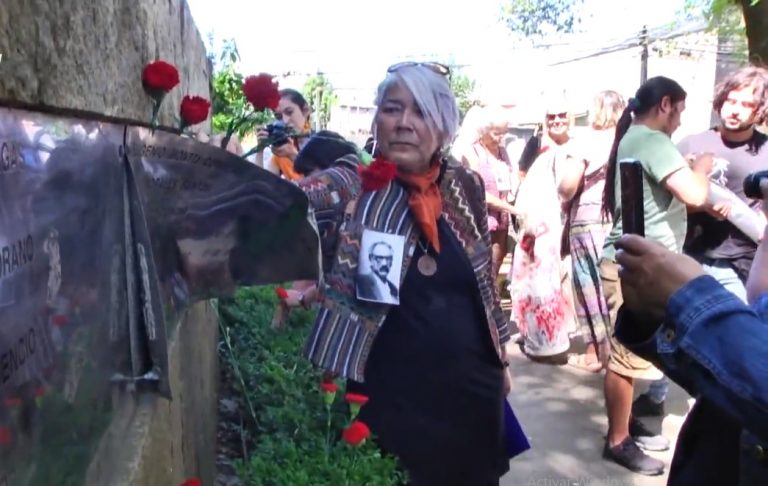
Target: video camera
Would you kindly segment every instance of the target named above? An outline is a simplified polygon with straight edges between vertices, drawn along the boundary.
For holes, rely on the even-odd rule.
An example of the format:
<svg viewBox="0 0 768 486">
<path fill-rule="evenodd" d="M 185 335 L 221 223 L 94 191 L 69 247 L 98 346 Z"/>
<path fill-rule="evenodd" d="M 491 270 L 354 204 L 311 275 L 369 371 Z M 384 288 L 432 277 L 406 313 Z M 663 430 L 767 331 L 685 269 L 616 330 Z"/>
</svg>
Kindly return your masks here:
<svg viewBox="0 0 768 486">
<path fill-rule="evenodd" d="M 768 170 L 764 170 L 753 173 L 749 175 L 744 179 L 743 186 L 744 192 L 747 197 L 751 199 L 764 199 L 764 192 L 768 187 Z"/>
<path fill-rule="evenodd" d="M 266 125 L 265 129 L 268 133 L 271 146 L 275 147 L 283 145 L 289 142 L 291 135 L 290 136 L 291 129 L 283 122 L 279 120 Z"/>
</svg>

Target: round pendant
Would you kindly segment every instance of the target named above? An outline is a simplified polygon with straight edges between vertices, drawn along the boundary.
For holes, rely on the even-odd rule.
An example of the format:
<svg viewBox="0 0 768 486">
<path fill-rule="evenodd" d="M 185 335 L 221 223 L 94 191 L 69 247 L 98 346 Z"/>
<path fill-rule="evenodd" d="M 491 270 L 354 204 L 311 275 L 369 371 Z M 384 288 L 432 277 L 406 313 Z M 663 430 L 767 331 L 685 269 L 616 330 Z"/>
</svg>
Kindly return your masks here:
<svg viewBox="0 0 768 486">
<path fill-rule="evenodd" d="M 434 258 L 431 255 L 425 254 L 420 256 L 417 262 L 417 267 L 420 273 L 425 276 L 430 277 L 436 274 L 437 268 L 437 264 Z"/>
</svg>

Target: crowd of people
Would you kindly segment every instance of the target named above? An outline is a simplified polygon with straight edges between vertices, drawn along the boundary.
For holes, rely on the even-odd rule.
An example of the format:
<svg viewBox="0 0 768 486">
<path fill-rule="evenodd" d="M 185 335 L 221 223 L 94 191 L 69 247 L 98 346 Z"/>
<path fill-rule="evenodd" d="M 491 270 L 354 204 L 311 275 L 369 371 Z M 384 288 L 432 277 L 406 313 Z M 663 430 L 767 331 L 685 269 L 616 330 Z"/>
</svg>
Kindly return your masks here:
<svg viewBox="0 0 768 486">
<path fill-rule="evenodd" d="M 371 399 L 361 413 L 383 450 L 399 457 L 413 485 L 494 485 L 509 468 L 510 444 L 504 434 L 510 379 L 508 354 L 516 344 L 532 361 L 569 365 L 590 373 L 603 373 L 608 429 L 602 456 L 642 475 L 664 474 L 664 464 L 644 452 L 668 450 L 671 441 L 650 431 L 639 419 L 644 416 L 662 416 L 670 377 L 698 400 L 680 437 L 668 484 L 768 484 L 766 297 L 768 290 L 766 244 L 742 231 L 745 220 L 765 234 L 766 215 L 759 201 L 747 198 L 742 184 L 747 175 L 768 168 L 768 137 L 757 128 L 768 121 L 768 69 L 752 66 L 731 73 L 716 89 L 712 103 L 721 123 L 676 145 L 672 140 L 686 106 L 686 90 L 667 77 L 652 77 L 629 99 L 610 89 L 596 94 L 587 129 L 574 131 L 572 110 L 561 100 L 549 102 L 541 128 L 516 155 L 507 146 L 510 123 L 507 111 L 492 106 L 474 107 L 461 120 L 449 82 L 450 70 L 441 64 L 408 62 L 390 67 L 377 92 L 371 142 L 362 150 L 332 132 L 309 133 L 310 107 L 298 91 L 283 90 L 277 116 L 303 136 L 258 155 L 255 163 L 301 186 L 310 201 L 321 237 L 323 276 L 319 282 L 295 282 L 276 312 L 273 324 L 280 327 L 291 306 L 317 307 L 317 317 L 304 352 L 330 378 L 344 376 L 349 390 L 365 394 Z M 630 158 L 642 166 L 644 238 L 625 236 L 619 165 Z M 650 388 L 633 401 L 635 380 L 651 380 Z M 500 294 L 508 292 L 512 312 L 502 311 Z M 584 353 L 569 354 L 578 335 L 585 346 Z M 511 253 L 510 274 L 500 275 L 503 261 Z M 387 179 L 377 164 L 395 167 Z M 375 159 L 372 165 L 363 164 L 363 150 Z"/>
</svg>

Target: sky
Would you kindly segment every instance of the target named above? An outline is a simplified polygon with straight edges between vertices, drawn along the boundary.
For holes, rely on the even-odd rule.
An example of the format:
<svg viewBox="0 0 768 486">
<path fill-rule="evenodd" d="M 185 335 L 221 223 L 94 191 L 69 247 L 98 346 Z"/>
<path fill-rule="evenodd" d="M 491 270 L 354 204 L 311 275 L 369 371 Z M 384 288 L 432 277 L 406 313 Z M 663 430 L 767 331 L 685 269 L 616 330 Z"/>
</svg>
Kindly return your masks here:
<svg viewBox="0 0 768 486">
<path fill-rule="evenodd" d="M 291 0 L 287 2 L 254 2 L 250 0 L 187 0 L 198 28 L 204 39 L 211 33 L 215 39 L 235 38 L 242 60 L 240 70 L 245 74 L 268 72 L 277 75 L 288 72 L 307 74 L 321 71 L 327 75 L 337 92 L 372 92 L 390 64 L 407 59 L 431 59 L 460 65 L 467 74 L 478 81 L 480 91 L 498 92 L 500 84 L 524 77 L 525 70 L 543 62 L 540 54 L 526 57 L 526 50 L 512 38 L 500 19 L 502 0 L 381 0 Z M 684 4 L 684 0 L 584 0 L 584 19 L 581 26 L 583 33 L 556 48 L 560 56 L 589 51 L 634 35 L 645 25 L 654 27 L 671 23 Z M 300 83 L 300 77 L 286 79 L 280 86 L 290 87 L 291 82 Z M 544 43 L 562 43 L 562 39 L 545 39 Z"/>
</svg>

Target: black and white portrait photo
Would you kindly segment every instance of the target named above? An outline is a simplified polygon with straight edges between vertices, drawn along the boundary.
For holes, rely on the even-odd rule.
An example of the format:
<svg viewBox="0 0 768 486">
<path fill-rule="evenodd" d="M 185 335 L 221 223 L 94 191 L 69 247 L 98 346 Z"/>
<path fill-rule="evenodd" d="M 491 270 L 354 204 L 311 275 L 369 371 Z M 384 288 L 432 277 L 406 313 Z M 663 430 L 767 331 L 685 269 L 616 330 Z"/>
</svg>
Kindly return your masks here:
<svg viewBox="0 0 768 486">
<path fill-rule="evenodd" d="M 391 305 L 399 305 L 399 287 L 402 265 L 404 242 L 404 237 L 366 229 L 363 233 L 356 285 L 357 299 Z"/>
</svg>

